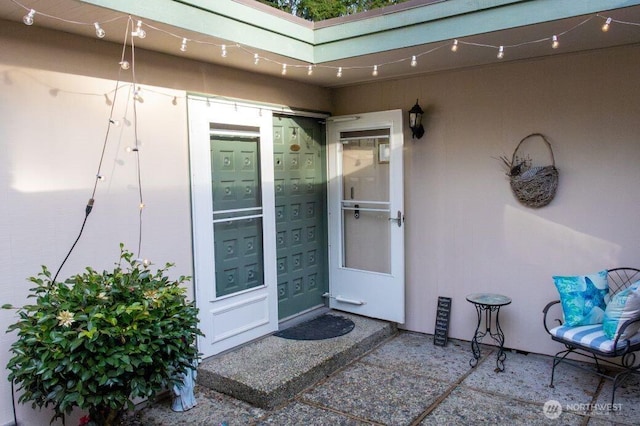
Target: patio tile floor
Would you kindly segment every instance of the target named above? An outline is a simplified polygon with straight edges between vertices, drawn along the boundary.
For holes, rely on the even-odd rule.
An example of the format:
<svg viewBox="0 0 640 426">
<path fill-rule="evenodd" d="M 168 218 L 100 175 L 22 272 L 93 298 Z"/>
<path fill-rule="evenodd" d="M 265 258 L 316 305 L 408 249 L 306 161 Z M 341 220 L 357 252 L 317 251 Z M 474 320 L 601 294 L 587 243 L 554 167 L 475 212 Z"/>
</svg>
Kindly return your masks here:
<svg viewBox="0 0 640 426">
<path fill-rule="evenodd" d="M 433 346 L 433 336 L 400 331 L 396 336 L 309 388 L 294 399 L 272 410 L 263 410 L 219 393 L 199 387 L 196 395 L 199 405 L 186 413 L 172 413 L 167 403 L 155 405 L 140 411 L 134 424 L 155 425 L 245 425 L 459 425 L 473 424 L 518 425 L 637 425 L 640 418 L 640 377 L 634 376 L 615 393 L 619 410 L 607 411 L 602 404 L 610 403 L 611 383 L 594 375 L 567 365 L 560 365 L 556 371 L 555 388 L 548 388 L 553 358 L 541 355 L 508 352 L 504 372 L 495 373 L 495 347 L 482 346 L 482 359 L 474 369 L 468 365 L 471 357 L 470 342 L 450 340 L 446 347 Z M 552 400 L 560 402 L 559 418 L 549 418 L 543 409 L 545 402 Z"/>
</svg>

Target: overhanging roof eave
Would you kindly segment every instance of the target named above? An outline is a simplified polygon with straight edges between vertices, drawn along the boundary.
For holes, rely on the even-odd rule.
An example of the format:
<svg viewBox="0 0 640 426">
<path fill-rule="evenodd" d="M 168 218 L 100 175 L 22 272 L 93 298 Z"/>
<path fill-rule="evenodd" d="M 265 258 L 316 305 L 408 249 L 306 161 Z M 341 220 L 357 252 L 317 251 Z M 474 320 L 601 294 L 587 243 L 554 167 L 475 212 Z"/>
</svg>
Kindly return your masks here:
<svg viewBox="0 0 640 426">
<path fill-rule="evenodd" d="M 514 28 L 638 5 L 640 0 L 510 0 L 488 0 L 481 2 L 470 2 L 466 0 L 451 0 L 421 4 L 417 1 L 408 1 L 406 9 L 398 8 L 389 13 L 382 9 L 377 14 L 370 14 L 364 19 L 345 19 L 334 25 L 320 25 L 316 30 L 313 24 L 297 19 L 285 19 L 280 11 L 271 12 L 267 7 L 257 7 L 247 0 L 135 0 L 79 0 L 86 3 L 118 11 L 272 53 L 308 63 L 318 64 L 366 55 Z"/>
</svg>

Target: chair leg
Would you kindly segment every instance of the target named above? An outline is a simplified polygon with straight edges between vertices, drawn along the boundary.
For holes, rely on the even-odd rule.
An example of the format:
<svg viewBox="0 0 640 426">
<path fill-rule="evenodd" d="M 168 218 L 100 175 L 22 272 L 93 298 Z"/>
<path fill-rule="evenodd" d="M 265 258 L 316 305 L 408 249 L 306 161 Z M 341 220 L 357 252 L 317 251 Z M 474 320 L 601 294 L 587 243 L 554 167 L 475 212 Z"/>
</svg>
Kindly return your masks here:
<svg viewBox="0 0 640 426">
<path fill-rule="evenodd" d="M 640 370 L 631 368 L 629 368 L 620 372 L 613 377 L 613 385 L 611 403 L 613 407 L 615 400 L 615 393 L 618 387 L 621 386 L 626 379 L 633 374 L 640 374 Z"/>
<path fill-rule="evenodd" d="M 552 370 L 551 381 L 549 387 L 554 388 L 554 383 L 553 385 L 554 380 L 555 370 L 556 366 L 563 362 L 568 355 L 574 350 L 570 349 L 566 349 L 568 350 L 561 351 L 557 353 L 554 357 Z M 560 357 L 558 357 L 562 354 L 564 354 Z"/>
</svg>

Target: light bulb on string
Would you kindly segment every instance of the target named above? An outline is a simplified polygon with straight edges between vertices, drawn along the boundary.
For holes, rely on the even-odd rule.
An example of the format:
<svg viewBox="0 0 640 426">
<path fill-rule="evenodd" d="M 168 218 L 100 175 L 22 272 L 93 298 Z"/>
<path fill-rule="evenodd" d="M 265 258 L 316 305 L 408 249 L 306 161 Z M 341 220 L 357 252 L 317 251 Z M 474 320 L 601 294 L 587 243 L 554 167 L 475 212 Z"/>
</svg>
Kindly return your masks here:
<svg viewBox="0 0 640 426">
<path fill-rule="evenodd" d="M 187 38 L 183 38 L 180 48 L 180 51 L 185 52 L 187 49 Z"/>
<path fill-rule="evenodd" d="M 132 34 L 132 36 L 136 36 L 140 38 L 140 39 L 144 39 L 146 36 L 146 32 L 143 28 L 142 30 L 142 21 L 138 19 L 136 29 Z"/>
<path fill-rule="evenodd" d="M 221 55 L 223 58 L 227 57 L 227 50 L 226 45 L 223 44 L 221 47 Z"/>
<path fill-rule="evenodd" d="M 105 179 L 106 178 L 102 175 L 98 174 L 99 175 L 96 175 L 97 180 L 100 181 L 104 181 Z"/>
<path fill-rule="evenodd" d="M 146 268 L 150 266 L 152 263 L 149 259 L 145 258 L 136 258 L 134 262 L 142 265 Z"/>
<path fill-rule="evenodd" d="M 339 67 L 336 75 L 337 78 L 341 78 L 342 76 L 342 67 Z"/>
<path fill-rule="evenodd" d="M 172 102 L 171 101 L 172 105 L 176 106 L 178 104 L 177 100 L 177 96 L 174 96 Z"/>
<path fill-rule="evenodd" d="M 256 54 L 255 52 L 254 57 L 254 65 L 258 65 L 260 58 L 260 57 L 257 52 Z"/>
<path fill-rule="evenodd" d="M 552 40 L 552 47 L 553 49 L 557 49 L 559 47 L 559 43 L 558 38 L 556 35 L 553 35 Z"/>
<path fill-rule="evenodd" d="M 96 32 L 96 36 L 99 38 L 104 38 L 106 34 L 104 30 L 101 28 L 99 23 L 95 21 L 94 25 Z"/>
<path fill-rule="evenodd" d="M 504 57 L 504 47 L 502 46 L 500 46 L 499 49 L 497 56 L 498 59 L 503 59 Z"/>
<path fill-rule="evenodd" d="M 313 74 L 313 65 L 309 64 L 311 65 L 308 65 L 307 71 L 307 75 L 310 76 Z"/>
<path fill-rule="evenodd" d="M 126 152 L 130 153 L 133 152 L 138 152 L 139 150 L 140 149 L 136 146 L 130 146 L 126 148 Z"/>
<path fill-rule="evenodd" d="M 119 127 L 120 125 L 120 121 L 118 120 L 113 119 L 109 119 L 110 124 L 116 127 Z"/>
<path fill-rule="evenodd" d="M 142 92 L 142 90 L 139 86 L 134 92 L 134 94 L 133 99 L 141 103 L 144 103 L 144 100 L 141 94 Z"/>
<path fill-rule="evenodd" d="M 36 13 L 37 12 L 33 9 L 30 9 L 30 10 L 27 15 L 24 16 L 23 19 L 24 24 L 29 26 L 33 25 L 34 21 L 34 17 Z"/>
<path fill-rule="evenodd" d="M 410 65 L 412 66 L 410 67 L 416 67 L 417 65 L 417 58 L 414 54 L 414 56 L 412 56 Z"/>
<path fill-rule="evenodd" d="M 454 41 L 451 47 L 451 51 L 453 52 L 457 52 L 458 48 L 458 40 L 456 39 L 454 39 Z"/>
<path fill-rule="evenodd" d="M 605 23 L 601 28 L 603 32 L 607 32 L 609 30 L 611 22 L 612 22 L 612 18 L 610 17 L 608 17 L 605 22 Z"/>
<path fill-rule="evenodd" d="M 282 75 L 286 75 L 287 73 L 287 64 L 282 64 L 281 76 Z"/>
<path fill-rule="evenodd" d="M 376 65 L 374 65 L 372 73 L 372 76 L 376 77 L 377 75 L 378 77 L 378 66 Z"/>
<path fill-rule="evenodd" d="M 128 70 L 130 67 L 130 63 L 128 61 L 124 60 L 122 61 L 120 61 L 119 64 L 122 70 Z"/>
<path fill-rule="evenodd" d="M 144 203 L 140 203 L 139 205 L 139 209 L 142 210 L 144 209 L 145 205 Z"/>
</svg>

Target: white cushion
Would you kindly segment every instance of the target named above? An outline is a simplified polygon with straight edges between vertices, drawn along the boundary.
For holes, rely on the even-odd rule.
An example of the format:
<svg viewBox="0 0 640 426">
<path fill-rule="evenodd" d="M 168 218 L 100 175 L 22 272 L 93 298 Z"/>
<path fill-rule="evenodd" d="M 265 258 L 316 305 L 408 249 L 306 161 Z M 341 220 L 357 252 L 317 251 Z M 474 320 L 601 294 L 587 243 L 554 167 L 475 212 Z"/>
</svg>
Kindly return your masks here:
<svg viewBox="0 0 640 426">
<path fill-rule="evenodd" d="M 606 336 L 611 339 L 615 339 L 618 335 L 621 327 L 623 323 L 631 319 L 640 319 L 640 280 L 627 288 L 619 292 L 612 297 L 605 310 L 603 322 L 603 329 Z M 626 339 L 637 333 L 640 328 L 640 321 L 629 325 L 619 339 Z"/>
</svg>

